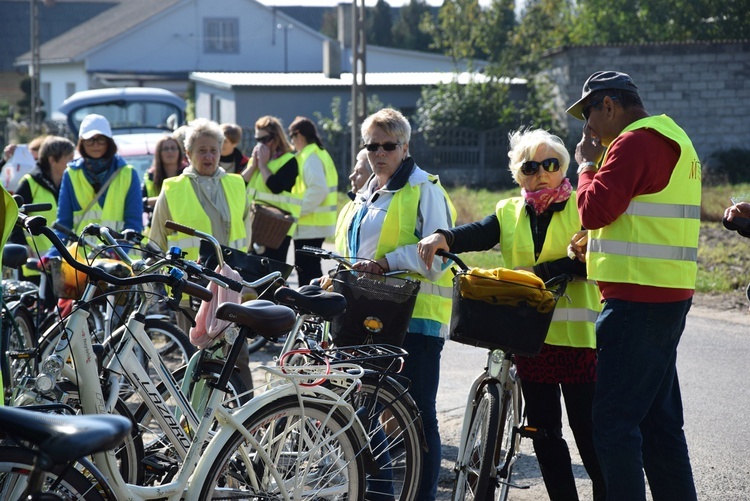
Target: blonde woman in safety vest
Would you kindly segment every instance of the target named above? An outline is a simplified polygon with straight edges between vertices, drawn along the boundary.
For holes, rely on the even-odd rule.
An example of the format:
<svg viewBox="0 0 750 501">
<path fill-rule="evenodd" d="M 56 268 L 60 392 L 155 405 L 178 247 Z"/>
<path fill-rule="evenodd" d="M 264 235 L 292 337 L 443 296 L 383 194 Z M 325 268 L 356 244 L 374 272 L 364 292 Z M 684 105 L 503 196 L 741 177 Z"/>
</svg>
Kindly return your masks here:
<svg viewBox="0 0 750 501">
<path fill-rule="evenodd" d="M 164 250 L 172 246 L 179 246 L 188 259 L 198 260 L 200 239 L 178 232 L 165 229 L 165 221 L 170 220 L 212 235 L 223 245 L 246 251 L 249 245 L 246 223 L 249 210 L 244 181 L 239 174 L 229 174 L 219 166 L 219 161 L 224 134 L 217 123 L 204 119 L 196 119 L 190 123 L 185 139 L 185 147 L 191 165 L 184 169 L 181 175 L 164 180 L 161 191 L 157 199 L 153 215 L 150 239 Z M 252 387 L 247 358 L 241 358 L 238 363 L 243 380 Z M 179 327 L 186 333 L 190 333 L 191 321 L 181 314 L 177 316 Z"/>
<path fill-rule="evenodd" d="M 600 71 L 591 75 L 583 85 L 582 97 L 566 111 L 584 122 L 583 136 L 575 151 L 579 177 L 578 207 L 583 225 L 589 229 L 588 247 L 575 249 L 585 255 L 589 277 L 598 281 L 605 302 L 596 327 L 599 353 L 598 383 L 593 410 L 595 443 L 607 484 L 609 500 L 646 500 L 644 470 L 654 500 L 693 500 L 697 498 L 683 425 L 683 410 L 676 366 L 677 349 L 695 289 L 701 205 L 701 163 L 688 135 L 666 115 L 650 116 L 643 106 L 637 87 L 628 74 L 615 71 Z"/>
<path fill-rule="evenodd" d="M 51 207 L 48 211 L 34 213 L 46 218 L 48 224 L 52 224 L 56 217 L 60 184 L 67 164 L 73 160 L 75 149 L 75 145 L 67 138 L 47 135 L 40 148 L 37 164 L 34 170 L 22 177 L 15 194 L 22 197 L 24 204 L 39 203 L 49 203 Z M 52 246 L 48 239 L 44 237 L 33 237 L 27 232 L 17 227 L 13 232 L 10 241 L 18 244 L 27 245 L 30 250 L 30 256 L 43 257 Z M 40 272 L 23 268 L 22 271 L 24 278 L 39 285 Z M 46 281 L 48 289 L 45 293 L 45 306 L 50 307 L 54 306 L 54 297 L 51 287 L 51 283 Z"/>
<path fill-rule="evenodd" d="M 451 311 L 452 279 L 439 259 L 426 266 L 417 255 L 417 243 L 421 237 L 441 228 L 451 228 L 455 221 L 455 210 L 439 180 L 418 167 L 409 153 L 411 126 L 401 112 L 391 109 L 382 109 L 366 119 L 361 126 L 361 133 L 373 174 L 352 201 L 354 210 L 348 212 L 345 220 L 340 220 L 335 240 L 338 254 L 361 259 L 353 267 L 372 273 L 380 273 L 390 270 L 410 270 L 422 283 L 403 346 L 409 352 L 402 374 L 411 380 L 410 392 L 421 412 L 427 444 L 422 480 L 416 500 L 435 500 L 441 457 L 441 445 L 435 405 L 439 378 L 440 357 L 448 331 Z"/>
<path fill-rule="evenodd" d="M 110 126 L 106 118 L 100 115 L 90 114 L 85 117 L 80 125 L 77 149 L 81 156 L 70 163 L 62 178 L 58 200 L 57 222 L 77 233 L 90 223 L 95 223 L 112 228 L 118 231 L 129 229 L 141 232 L 143 211 L 140 182 L 137 172 L 117 154 L 117 147 L 113 139 Z"/>
<path fill-rule="evenodd" d="M 489 250 L 499 243 L 504 267 L 532 271 L 545 281 L 564 272 L 576 278 L 565 291 L 571 300 L 562 299 L 557 304 L 545 342 L 539 355 L 535 357 L 515 357 L 522 388 L 529 425 L 545 430 L 546 436 L 533 439 L 534 448 L 550 499 L 578 499 L 568 446 L 563 436 L 561 394 L 564 398 L 568 419 L 584 466 L 593 482 L 593 499 L 597 501 L 605 500 L 606 490 L 593 442 L 592 407 L 596 383 L 596 350 L 595 323 L 601 307 L 599 291 L 595 283 L 587 279 L 585 263 L 568 258 L 567 248 L 572 235 L 582 229 L 576 205 L 576 196 L 566 175 L 570 157 L 562 140 L 544 130 L 518 130 L 510 135 L 509 167 L 514 179 L 521 187 L 521 196 L 498 201 L 495 213 L 478 222 L 466 224 L 450 230 L 441 230 L 420 241 L 420 252 L 424 260 L 431 261 L 438 248 L 456 253 Z"/>
<path fill-rule="evenodd" d="M 264 115 L 255 122 L 255 137 L 256 145 L 253 150 L 251 160 L 242 175 L 247 184 L 247 193 L 250 201 L 274 206 L 287 212 L 298 222 L 301 214 L 302 194 L 293 192 L 299 173 L 298 163 L 278 118 Z M 253 245 L 251 252 L 277 261 L 286 262 L 290 242 L 297 225 L 293 224 L 279 248 L 271 249 L 261 246 Z"/>
<path fill-rule="evenodd" d="M 326 237 L 334 237 L 337 214 L 337 199 L 338 177 L 335 165 L 330 155 L 323 147 L 313 122 L 304 117 L 297 117 L 289 127 L 289 136 L 295 148 L 297 161 L 301 173 L 294 188 L 294 194 L 302 194 L 301 213 L 293 238 L 295 250 L 307 246 L 321 247 Z M 300 285 L 309 284 L 311 280 L 318 278 L 322 275 L 321 260 L 315 256 L 294 255 Z"/>
</svg>

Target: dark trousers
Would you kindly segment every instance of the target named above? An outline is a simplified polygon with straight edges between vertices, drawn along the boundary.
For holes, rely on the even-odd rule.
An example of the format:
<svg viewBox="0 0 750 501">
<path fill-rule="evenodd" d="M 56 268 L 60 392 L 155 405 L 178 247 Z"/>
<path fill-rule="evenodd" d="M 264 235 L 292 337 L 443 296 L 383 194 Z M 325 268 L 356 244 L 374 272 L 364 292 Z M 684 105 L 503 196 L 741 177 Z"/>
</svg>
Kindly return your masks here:
<svg viewBox="0 0 750 501">
<path fill-rule="evenodd" d="M 598 357 L 597 384 L 593 406 L 594 440 L 607 485 L 608 501 L 637 501 L 646 499 L 644 475 L 645 471 L 654 501 L 693 501 L 697 498 L 683 425 L 683 410 L 676 366 L 677 349 L 692 301 L 688 300 L 666 303 L 643 303 L 618 300 L 607 300 L 596 324 Z"/>
<path fill-rule="evenodd" d="M 412 382 L 409 391 L 419 408 L 423 422 L 426 441 L 429 449 L 424 458 L 424 467 L 418 494 L 416 498 L 421 501 L 435 501 L 442 455 L 441 442 L 438 426 L 436 406 L 436 398 L 439 382 L 441 352 L 446 341 L 442 338 L 407 332 L 403 347 L 409 354 L 405 361 L 404 367 L 401 373 Z"/>
<path fill-rule="evenodd" d="M 526 406 L 528 425 L 542 429 L 546 432 L 546 438 L 539 438 L 532 440 L 548 494 L 551 501 L 579 501 L 568 446 L 562 431 L 562 416 L 561 393 L 564 398 L 569 424 L 585 468 L 593 484 L 593 501 L 604 501 L 606 494 L 605 483 L 593 443 L 592 405 L 596 383 L 562 384 L 554 384 L 530 382 L 523 381 L 521 386 Z"/>
<path fill-rule="evenodd" d="M 299 287 L 300 286 L 309 284 L 312 280 L 320 278 L 323 274 L 321 264 L 321 260 L 319 257 L 300 254 L 295 253 L 295 266 L 297 271 Z M 312 239 L 294 239 L 294 245 L 296 251 L 304 246 L 322 247 L 325 238 L 316 238 Z"/>
</svg>

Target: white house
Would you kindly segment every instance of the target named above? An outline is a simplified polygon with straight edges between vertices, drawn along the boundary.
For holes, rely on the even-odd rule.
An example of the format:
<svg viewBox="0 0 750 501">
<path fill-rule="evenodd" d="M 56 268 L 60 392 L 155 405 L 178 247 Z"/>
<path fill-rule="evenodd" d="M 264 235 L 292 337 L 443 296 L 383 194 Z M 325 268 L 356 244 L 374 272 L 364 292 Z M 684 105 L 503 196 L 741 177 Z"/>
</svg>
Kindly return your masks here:
<svg viewBox="0 0 750 501">
<path fill-rule="evenodd" d="M 107 10 L 84 23 L 43 44 L 40 49 L 41 97 L 49 113 L 56 110 L 62 101 L 76 91 L 105 87 L 143 85 L 162 87 L 184 95 L 190 72 L 324 73 L 324 50 L 341 54 L 329 60 L 340 61 L 340 71 L 351 72 L 350 50 L 280 11 L 253 0 L 129 0 Z M 367 46 L 367 72 L 450 72 L 456 68 L 449 58 L 435 54 Z M 16 66 L 31 64 L 31 52 L 18 57 Z M 342 4 L 339 8 L 341 16 L 347 7 Z M 338 68 L 329 68 L 334 74 Z"/>
</svg>

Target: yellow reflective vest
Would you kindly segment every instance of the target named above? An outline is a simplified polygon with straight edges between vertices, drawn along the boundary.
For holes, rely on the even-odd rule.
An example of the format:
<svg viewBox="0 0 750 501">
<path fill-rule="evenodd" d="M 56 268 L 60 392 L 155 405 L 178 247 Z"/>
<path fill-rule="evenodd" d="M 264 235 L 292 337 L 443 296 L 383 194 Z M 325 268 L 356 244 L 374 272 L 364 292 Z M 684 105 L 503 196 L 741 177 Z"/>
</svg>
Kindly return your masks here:
<svg viewBox="0 0 750 501">
<path fill-rule="evenodd" d="M 603 282 L 626 283 L 667 288 L 694 289 L 697 271 L 697 252 L 700 222 L 701 186 L 701 168 L 697 153 L 686 133 L 669 117 L 662 115 L 641 119 L 626 127 L 620 134 L 642 128 L 652 129 L 679 144 L 681 153 L 668 184 L 661 192 L 633 197 L 625 212 L 609 225 L 590 232 L 587 257 L 588 278 Z"/>
<path fill-rule="evenodd" d="M 36 212 L 35 215 L 42 215 L 47 221 L 49 225 L 55 222 L 57 211 L 57 201 L 54 194 L 48 189 L 37 182 L 30 174 L 26 174 L 22 179 L 28 183 L 32 198 L 31 203 L 50 203 L 52 208 L 48 211 Z M 27 231 L 25 236 L 27 244 L 33 252 L 38 251 L 38 257 L 45 255 L 48 250 L 52 247 L 52 243 L 44 236 L 36 237 L 32 237 Z M 23 268 L 23 275 L 27 277 L 39 275 L 40 271 Z"/>
<path fill-rule="evenodd" d="M 405 245 L 416 244 L 419 240 L 416 231 L 421 188 L 419 184 L 413 186 L 408 181 L 405 186 L 395 193 L 387 211 L 373 259 L 377 260 L 396 249 Z M 435 282 L 430 281 L 421 275 L 413 273 L 404 275 L 421 281 L 420 288 L 412 318 L 438 322 L 444 326 L 441 332 L 446 338 L 452 305 L 452 275 L 446 272 Z M 357 200 L 344 207 L 337 223 L 335 242 L 338 253 L 344 256 L 351 256 L 347 235 L 350 224 L 359 207 Z M 452 223 L 455 223 L 456 211 L 447 194 L 441 185 L 451 212 Z M 439 184 L 437 177 L 429 175 L 430 183 Z"/>
<path fill-rule="evenodd" d="M 335 165 L 329 153 L 313 142 L 304 147 L 296 156 L 299 168 L 299 173 L 293 192 L 303 197 L 306 189 L 304 181 L 304 165 L 310 155 L 317 155 L 320 159 L 324 169 L 326 184 L 328 191 L 325 199 L 312 213 L 301 216 L 298 223 L 300 227 L 304 226 L 316 228 L 315 235 L 319 237 L 333 236 L 337 219 L 337 199 L 338 177 Z"/>
<path fill-rule="evenodd" d="M 80 209 L 73 212 L 73 231 L 79 233 L 87 224 L 96 223 L 119 231 L 123 230 L 125 201 L 133 176 L 132 172 L 133 166 L 126 165 L 116 171 L 115 178 L 107 188 L 107 195 L 103 208 L 98 199 L 84 215 L 84 210 L 96 196 L 96 192 L 86 178 L 83 169 L 68 169 L 68 174 Z"/>
<path fill-rule="evenodd" d="M 247 196 L 250 201 L 264 203 L 274 206 L 291 214 L 295 221 L 288 231 L 287 235 L 292 236 L 296 228 L 296 222 L 300 219 L 301 212 L 302 194 L 294 192 L 294 187 L 291 191 L 284 191 L 278 194 L 272 193 L 265 183 L 259 170 L 255 170 L 247 185 Z M 291 153 L 285 153 L 277 158 L 269 161 L 267 166 L 273 175 L 280 170 L 286 163 L 295 156 Z M 299 180 L 301 174 L 298 166 L 297 176 Z"/>
<path fill-rule="evenodd" d="M 553 214 L 539 258 L 535 260 L 535 251 L 533 237 L 524 199 L 520 196 L 502 200 L 495 206 L 500 228 L 500 246 L 506 267 L 513 269 L 517 267 L 530 267 L 537 264 L 556 260 L 567 256 L 567 249 L 571 236 L 582 228 L 577 208 L 575 191 L 573 192 L 564 209 Z M 571 298 L 562 297 L 557 303 L 545 344 L 581 348 L 596 348 L 595 323 L 601 309 L 600 292 L 595 282 L 591 280 L 577 280 L 568 284 L 565 294 Z"/>
<path fill-rule="evenodd" d="M 165 180 L 162 187 L 170 213 L 174 221 L 205 233 L 212 234 L 212 222 L 204 211 L 200 209 L 200 203 L 193 187 L 190 176 L 180 175 Z M 245 182 L 239 174 L 228 174 L 220 179 L 228 205 L 231 217 L 228 246 L 237 249 L 246 250 L 247 245 L 245 225 L 243 217 L 246 205 Z M 178 232 L 173 232 L 167 235 L 168 246 L 179 246 L 188 260 L 197 260 L 199 256 L 200 239 Z"/>
<path fill-rule="evenodd" d="M 3 248 L 14 227 L 18 214 L 18 207 L 16 202 L 8 192 L 0 184 L 0 190 L 2 193 L 2 203 L 0 206 L 2 209 L 2 214 L 0 214 L 0 224 L 2 224 L 2 228 L 0 228 L 0 250 Z M 2 376 L 0 372 L 0 394 L 4 395 L 4 390 Z M 0 406 L 4 405 L 4 399 L 0 397 Z M 2 264 L 2 256 L 0 253 L 0 267 Z"/>
</svg>

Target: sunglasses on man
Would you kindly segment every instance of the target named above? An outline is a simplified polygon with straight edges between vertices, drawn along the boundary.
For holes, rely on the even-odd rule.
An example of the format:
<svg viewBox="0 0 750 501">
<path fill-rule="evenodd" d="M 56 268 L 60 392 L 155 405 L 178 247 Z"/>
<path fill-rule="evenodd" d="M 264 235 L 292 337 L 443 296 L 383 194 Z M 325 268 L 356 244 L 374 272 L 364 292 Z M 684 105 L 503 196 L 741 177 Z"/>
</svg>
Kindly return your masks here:
<svg viewBox="0 0 750 501">
<path fill-rule="evenodd" d="M 401 143 L 388 142 L 386 143 L 370 143 L 363 146 L 370 152 L 377 152 L 379 148 L 383 147 L 383 150 L 387 152 L 391 152 L 395 150 L 399 147 Z"/>
</svg>

